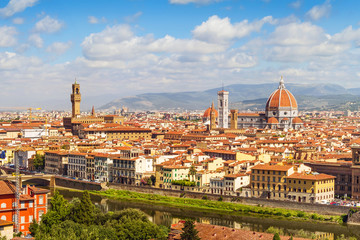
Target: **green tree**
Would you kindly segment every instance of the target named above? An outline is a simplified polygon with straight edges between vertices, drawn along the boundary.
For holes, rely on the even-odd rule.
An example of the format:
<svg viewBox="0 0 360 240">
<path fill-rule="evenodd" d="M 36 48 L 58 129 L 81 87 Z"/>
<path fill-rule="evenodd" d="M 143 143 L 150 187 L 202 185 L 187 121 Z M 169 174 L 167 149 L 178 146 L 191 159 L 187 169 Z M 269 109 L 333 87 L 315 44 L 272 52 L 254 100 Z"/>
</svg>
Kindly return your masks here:
<svg viewBox="0 0 360 240">
<path fill-rule="evenodd" d="M 33 165 L 34 166 L 36 170 L 43 170 L 44 168 L 45 156 L 43 155 L 37 154 L 34 156 Z"/>
<path fill-rule="evenodd" d="M 34 218 L 33 221 L 30 225 L 29 228 L 29 230 L 32 236 L 35 236 L 38 229 L 39 229 L 39 225 Z"/>
<path fill-rule="evenodd" d="M 279 237 L 279 233 L 275 233 L 273 237 L 273 240 L 281 240 L 280 235 Z"/>
<path fill-rule="evenodd" d="M 200 237 L 198 236 L 198 232 L 195 228 L 194 220 L 186 220 L 182 229 L 183 231 L 180 236 L 181 238 L 181 240 L 200 240 Z"/>
<path fill-rule="evenodd" d="M 150 178 L 152 182 L 152 185 L 155 185 L 156 181 L 156 177 L 153 175 L 151 175 Z"/>
<path fill-rule="evenodd" d="M 73 209 L 73 218 L 72 220 L 77 223 L 86 224 L 90 225 L 94 223 L 95 217 L 95 207 L 93 203 L 91 201 L 90 195 L 88 191 L 84 191 L 81 198 L 80 203 L 75 205 Z"/>
</svg>

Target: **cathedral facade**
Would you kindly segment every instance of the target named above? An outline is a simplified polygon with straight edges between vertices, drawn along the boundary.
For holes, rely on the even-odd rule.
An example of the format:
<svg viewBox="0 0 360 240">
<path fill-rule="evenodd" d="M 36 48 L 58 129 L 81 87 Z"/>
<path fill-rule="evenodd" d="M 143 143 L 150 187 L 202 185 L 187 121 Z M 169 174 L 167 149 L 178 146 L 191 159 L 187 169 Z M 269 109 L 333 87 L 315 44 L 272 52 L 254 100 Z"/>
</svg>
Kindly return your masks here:
<svg viewBox="0 0 360 240">
<path fill-rule="evenodd" d="M 261 113 L 239 113 L 238 110 L 228 110 L 228 96 L 229 92 L 223 90 L 218 92 L 218 111 L 210 107 L 205 111 L 203 120 L 205 121 L 210 119 L 211 111 L 215 112 L 219 129 L 227 129 L 229 124 L 231 129 L 240 129 L 252 127 L 262 129 L 266 128 L 275 129 L 298 129 L 303 126 L 303 122 L 298 116 L 298 107 L 296 99 L 293 95 L 285 86 L 283 78 L 281 77 L 278 88 L 270 95 L 266 103 L 265 111 Z"/>
<path fill-rule="evenodd" d="M 301 128 L 303 124 L 302 120 L 298 116 L 298 107 L 296 99 L 293 95 L 285 86 L 282 76 L 278 88 L 270 95 L 266 103 L 265 112 L 263 113 L 238 113 L 237 111 L 231 110 L 230 121 L 236 121 L 236 123 L 232 123 L 231 126 L 233 128 L 246 128 L 251 127 L 260 128 L 283 129 L 291 129 L 289 128 L 297 129 Z"/>
</svg>

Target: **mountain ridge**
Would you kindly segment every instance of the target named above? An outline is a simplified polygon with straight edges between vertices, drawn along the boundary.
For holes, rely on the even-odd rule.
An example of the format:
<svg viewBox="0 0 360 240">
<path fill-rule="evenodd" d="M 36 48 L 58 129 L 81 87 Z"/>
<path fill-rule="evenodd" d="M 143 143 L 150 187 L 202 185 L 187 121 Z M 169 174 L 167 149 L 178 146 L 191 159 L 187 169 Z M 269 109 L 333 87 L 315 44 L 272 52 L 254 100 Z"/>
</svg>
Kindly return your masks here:
<svg viewBox="0 0 360 240">
<path fill-rule="evenodd" d="M 124 106 L 128 107 L 130 111 L 145 110 L 197 110 L 204 109 L 211 105 L 212 100 L 216 103 L 217 97 L 217 92 L 223 88 L 213 88 L 202 91 L 189 91 L 169 93 L 145 93 L 127 97 L 116 99 L 107 103 L 99 108 L 103 110 L 111 110 L 118 109 Z M 360 101 L 360 88 L 353 88 L 347 89 L 337 84 L 299 84 L 287 83 L 286 87 L 295 97 L 298 100 L 300 109 L 327 109 L 331 105 L 347 104 L 342 99 L 349 101 Z M 231 108 L 245 109 L 242 107 L 239 108 L 240 104 L 246 104 L 250 107 L 249 110 L 264 110 L 259 108 L 265 106 L 266 101 L 270 94 L 278 88 L 278 84 L 274 83 L 267 83 L 263 84 L 232 84 L 224 87 L 225 91 L 229 91 L 229 100 Z M 314 101 L 321 100 L 321 104 L 315 104 L 305 99 L 311 99 Z M 261 106 L 261 102 L 263 99 L 265 100 Z"/>
</svg>

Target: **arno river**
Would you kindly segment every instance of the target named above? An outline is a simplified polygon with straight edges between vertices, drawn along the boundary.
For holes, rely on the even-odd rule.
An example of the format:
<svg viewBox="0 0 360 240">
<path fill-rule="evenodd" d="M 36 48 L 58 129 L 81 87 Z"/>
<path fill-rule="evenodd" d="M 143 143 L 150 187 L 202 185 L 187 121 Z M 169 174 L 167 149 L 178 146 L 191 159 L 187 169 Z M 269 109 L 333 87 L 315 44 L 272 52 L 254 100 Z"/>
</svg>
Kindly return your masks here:
<svg viewBox="0 0 360 240">
<path fill-rule="evenodd" d="M 156 205 L 150 205 L 136 202 L 122 201 L 109 199 L 99 196 L 91 196 L 93 203 L 99 207 L 103 212 L 121 210 L 125 208 L 136 208 L 141 210 L 146 213 L 151 221 L 157 224 L 168 226 L 179 221 L 179 220 L 187 218 L 194 218 L 200 222 L 236 228 L 240 228 L 253 231 L 264 232 L 270 227 L 281 228 L 286 235 L 294 234 L 304 236 L 311 238 L 316 236 L 316 239 L 327 239 L 331 240 L 335 239 L 342 234 L 346 236 L 354 236 L 360 239 L 360 226 L 318 223 L 303 221 L 293 221 L 285 219 L 279 219 L 268 217 L 241 216 L 227 215 L 169 207 L 165 207 Z M 70 200 L 74 197 L 81 197 L 81 192 L 76 192 L 68 190 L 59 189 L 59 192 L 64 195 L 65 199 Z"/>
</svg>

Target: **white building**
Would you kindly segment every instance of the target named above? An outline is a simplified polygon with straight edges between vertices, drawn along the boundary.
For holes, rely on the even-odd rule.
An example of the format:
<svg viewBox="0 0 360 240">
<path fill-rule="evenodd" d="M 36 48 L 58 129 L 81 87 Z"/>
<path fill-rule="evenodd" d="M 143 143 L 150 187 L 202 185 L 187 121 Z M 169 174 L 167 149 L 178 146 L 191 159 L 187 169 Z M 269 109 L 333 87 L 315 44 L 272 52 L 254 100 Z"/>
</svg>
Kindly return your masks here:
<svg viewBox="0 0 360 240">
<path fill-rule="evenodd" d="M 69 153 L 68 158 L 68 176 L 73 177 L 85 179 L 86 177 L 86 173 L 87 161 L 86 156 L 87 158 L 87 154 L 83 153 Z"/>
</svg>

